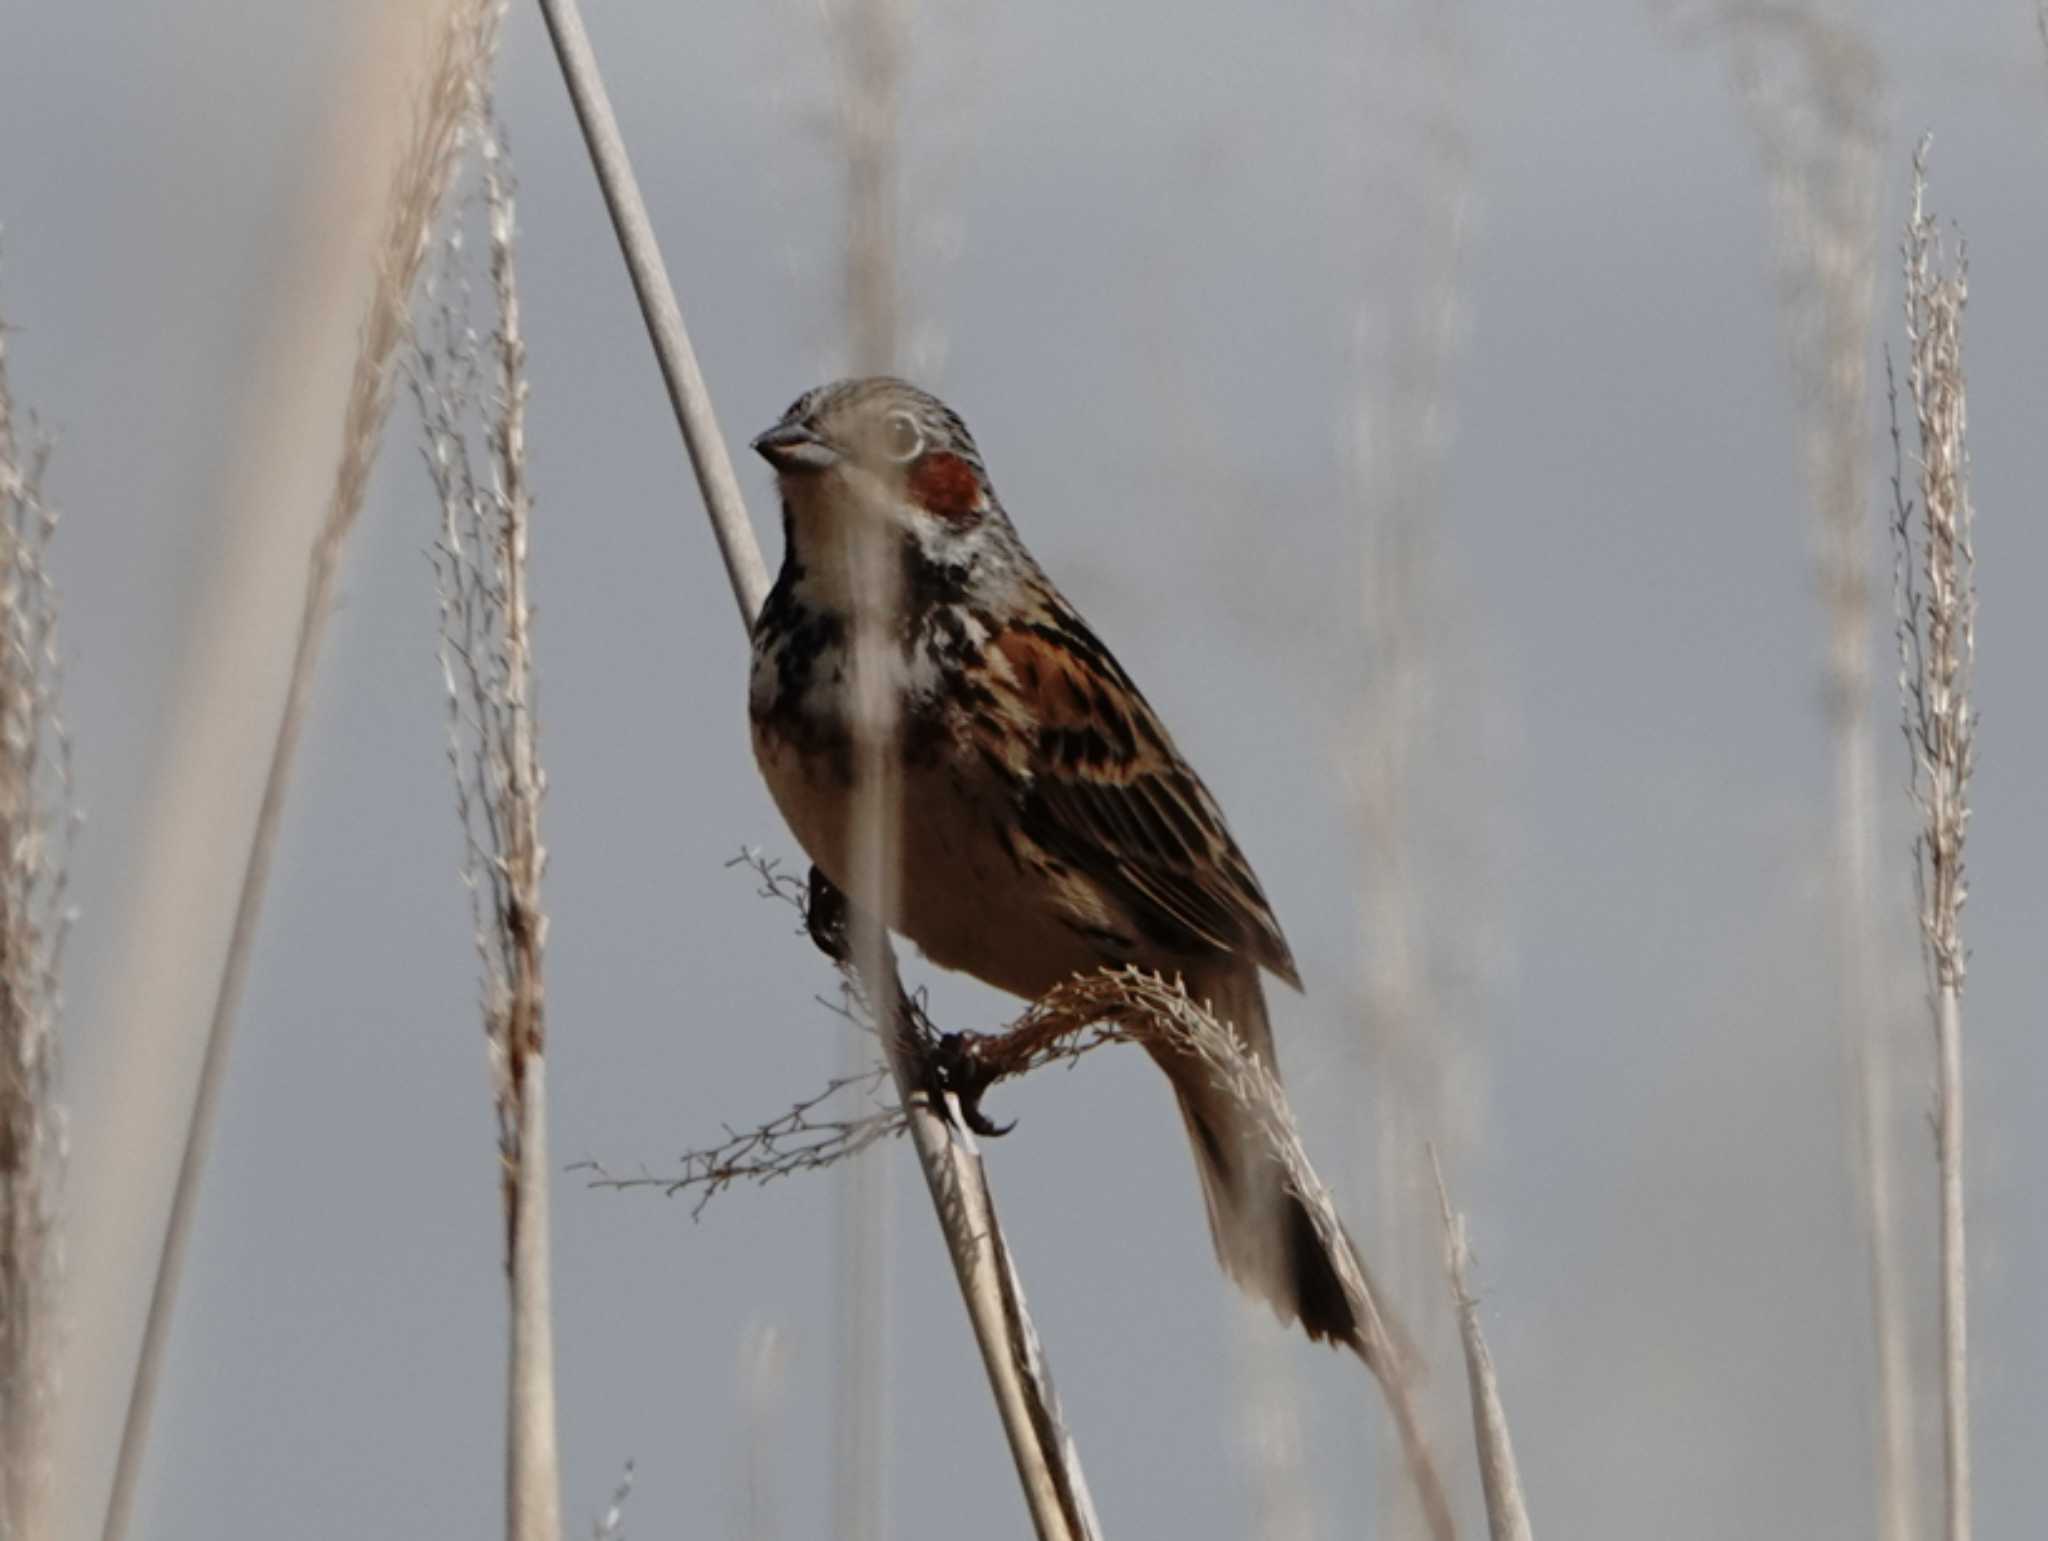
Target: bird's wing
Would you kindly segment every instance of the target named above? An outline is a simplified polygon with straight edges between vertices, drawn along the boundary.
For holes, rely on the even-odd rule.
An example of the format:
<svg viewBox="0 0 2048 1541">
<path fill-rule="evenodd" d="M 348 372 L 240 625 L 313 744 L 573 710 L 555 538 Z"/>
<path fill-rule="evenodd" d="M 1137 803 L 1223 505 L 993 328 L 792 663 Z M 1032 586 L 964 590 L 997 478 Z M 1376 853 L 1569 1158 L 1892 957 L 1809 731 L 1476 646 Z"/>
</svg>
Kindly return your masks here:
<svg viewBox="0 0 2048 1541">
<path fill-rule="evenodd" d="M 1268 901 L 1207 788 L 1179 754 L 1151 707 L 1097 636 L 1053 593 L 1043 608 L 998 630 L 989 640 L 989 686 L 994 716 L 977 731 L 978 748 L 1002 765 L 1019 790 L 1022 832 L 1048 854 L 1103 886 L 1161 951 L 1184 958 L 1219 952 L 1248 957 L 1299 989 L 1297 966 Z"/>
</svg>

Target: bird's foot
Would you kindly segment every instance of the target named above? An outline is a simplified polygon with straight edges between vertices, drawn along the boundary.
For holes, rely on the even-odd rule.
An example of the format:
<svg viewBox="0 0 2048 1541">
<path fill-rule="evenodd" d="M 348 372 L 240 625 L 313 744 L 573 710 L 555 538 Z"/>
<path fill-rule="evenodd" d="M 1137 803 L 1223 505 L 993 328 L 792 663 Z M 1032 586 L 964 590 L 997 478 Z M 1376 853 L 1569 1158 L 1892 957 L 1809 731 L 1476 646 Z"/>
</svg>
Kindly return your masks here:
<svg viewBox="0 0 2048 1541">
<path fill-rule="evenodd" d="M 815 863 L 810 867 L 804 918 L 809 935 L 817 948 L 836 963 L 843 965 L 851 961 L 849 934 L 849 906 L 845 895 Z"/>
<path fill-rule="evenodd" d="M 980 1099 L 994 1079 L 975 1051 L 972 1035 L 952 1031 L 927 1044 L 924 1060 L 927 1082 L 935 1106 L 945 1108 L 948 1093 L 954 1100 L 962 1124 L 973 1133 L 984 1138 L 1000 1138 L 1015 1129 L 1015 1121 L 998 1125 L 981 1112 Z"/>
</svg>

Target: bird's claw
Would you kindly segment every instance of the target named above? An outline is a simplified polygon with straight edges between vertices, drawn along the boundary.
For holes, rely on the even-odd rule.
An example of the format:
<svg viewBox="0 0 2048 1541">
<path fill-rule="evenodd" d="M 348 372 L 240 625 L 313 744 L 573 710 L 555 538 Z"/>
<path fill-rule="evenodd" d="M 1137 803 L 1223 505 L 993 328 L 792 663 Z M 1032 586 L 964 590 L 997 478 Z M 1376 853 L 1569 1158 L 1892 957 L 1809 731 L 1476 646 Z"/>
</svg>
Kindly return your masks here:
<svg viewBox="0 0 2048 1541">
<path fill-rule="evenodd" d="M 1015 1129 L 1015 1120 L 998 1125 L 981 1112 L 980 1100 L 990 1080 L 975 1058 L 967 1035 L 955 1032 L 941 1035 L 930 1047 L 926 1059 L 928 1074 L 937 1105 L 944 1107 L 946 1095 L 950 1093 L 958 1110 L 959 1121 L 972 1133 L 985 1138 L 1000 1138 Z"/>
</svg>

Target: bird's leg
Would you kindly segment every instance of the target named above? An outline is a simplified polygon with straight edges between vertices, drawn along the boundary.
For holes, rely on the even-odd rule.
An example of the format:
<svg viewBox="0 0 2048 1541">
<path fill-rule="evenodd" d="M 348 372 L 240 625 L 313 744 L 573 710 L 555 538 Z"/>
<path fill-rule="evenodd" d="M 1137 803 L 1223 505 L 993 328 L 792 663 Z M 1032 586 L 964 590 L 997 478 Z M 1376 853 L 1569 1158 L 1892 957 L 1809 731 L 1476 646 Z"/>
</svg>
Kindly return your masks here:
<svg viewBox="0 0 2048 1541">
<path fill-rule="evenodd" d="M 975 1052 L 972 1034 L 932 1032 L 921 1010 L 904 990 L 891 966 L 886 980 L 861 982 L 871 1002 L 894 996 L 893 1027 L 898 1035 L 898 1045 L 916 1071 L 914 1076 L 933 1108 L 945 1114 L 949 1093 L 958 1106 L 960 1121 L 976 1135 L 993 1138 L 1009 1133 L 1015 1123 L 997 1125 L 980 1112 L 980 1098 L 997 1076 Z M 851 905 L 843 892 L 815 863 L 810 870 L 804 921 L 815 946 L 841 967 L 858 971 L 851 944 Z"/>
</svg>

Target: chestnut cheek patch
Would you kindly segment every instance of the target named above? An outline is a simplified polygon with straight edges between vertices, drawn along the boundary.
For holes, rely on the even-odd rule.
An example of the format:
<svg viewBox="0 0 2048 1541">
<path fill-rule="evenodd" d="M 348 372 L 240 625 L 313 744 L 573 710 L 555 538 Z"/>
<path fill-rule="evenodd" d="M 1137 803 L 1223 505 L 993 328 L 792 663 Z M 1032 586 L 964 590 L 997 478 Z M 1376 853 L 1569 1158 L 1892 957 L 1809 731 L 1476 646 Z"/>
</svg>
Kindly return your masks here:
<svg viewBox="0 0 2048 1541">
<path fill-rule="evenodd" d="M 986 503 L 979 479 L 971 465 L 960 457 L 946 451 L 934 451 L 921 456 L 909 470 L 909 489 L 919 504 L 942 518 L 959 523 L 970 522 L 986 509 Z"/>
</svg>

